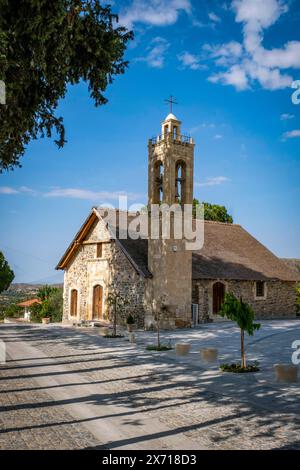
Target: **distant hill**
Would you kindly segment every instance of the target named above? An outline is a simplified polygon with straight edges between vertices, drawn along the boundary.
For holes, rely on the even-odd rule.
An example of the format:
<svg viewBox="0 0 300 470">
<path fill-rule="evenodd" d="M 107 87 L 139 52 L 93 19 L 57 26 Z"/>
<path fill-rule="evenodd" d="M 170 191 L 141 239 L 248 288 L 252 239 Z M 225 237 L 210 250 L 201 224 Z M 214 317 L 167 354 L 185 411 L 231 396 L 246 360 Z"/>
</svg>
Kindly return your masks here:
<svg viewBox="0 0 300 470">
<path fill-rule="evenodd" d="M 300 274 L 300 259 L 292 258 L 282 258 L 282 262 L 283 260 L 288 266 L 299 274 Z"/>
<path fill-rule="evenodd" d="M 8 290 L 2 293 L 2 295 L 6 294 L 13 295 L 13 294 L 18 295 L 22 293 L 27 295 L 36 294 L 40 287 L 41 289 L 41 287 L 46 284 L 40 284 L 20 283 L 12 283 Z M 54 287 L 62 288 L 64 284 L 48 284 Z"/>
<path fill-rule="evenodd" d="M 3 292 L 0 296 L 0 312 L 10 305 L 35 297 L 40 287 L 46 284 L 40 284 L 18 283 L 12 283 L 8 290 Z M 62 288 L 64 284 L 48 284 L 54 287 Z"/>
</svg>

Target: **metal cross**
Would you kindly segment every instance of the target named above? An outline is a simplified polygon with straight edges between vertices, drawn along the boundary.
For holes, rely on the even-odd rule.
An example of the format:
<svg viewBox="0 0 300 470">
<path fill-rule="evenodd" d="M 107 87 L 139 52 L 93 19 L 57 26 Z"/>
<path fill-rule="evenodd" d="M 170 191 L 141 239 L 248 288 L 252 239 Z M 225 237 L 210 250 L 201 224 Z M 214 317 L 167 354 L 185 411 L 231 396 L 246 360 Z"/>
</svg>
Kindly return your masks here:
<svg viewBox="0 0 300 470">
<path fill-rule="evenodd" d="M 170 113 L 174 112 L 173 111 L 173 104 L 178 104 L 176 100 L 175 102 L 175 98 L 171 95 L 170 94 L 170 98 L 165 100 L 164 101 L 168 103 L 170 103 Z"/>
</svg>

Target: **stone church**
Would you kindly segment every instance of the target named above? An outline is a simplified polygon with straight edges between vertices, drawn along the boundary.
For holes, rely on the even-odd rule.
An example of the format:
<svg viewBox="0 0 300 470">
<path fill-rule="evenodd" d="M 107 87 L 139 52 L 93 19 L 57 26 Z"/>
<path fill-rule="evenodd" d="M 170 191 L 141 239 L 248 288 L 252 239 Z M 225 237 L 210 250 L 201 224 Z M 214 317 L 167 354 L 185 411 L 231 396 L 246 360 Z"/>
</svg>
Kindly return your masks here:
<svg viewBox="0 0 300 470">
<path fill-rule="evenodd" d="M 115 288 L 127 301 L 118 321 L 124 322 L 128 314 L 133 314 L 139 327 L 151 328 L 155 323 L 154 314 L 162 297 L 167 307 L 167 328 L 189 327 L 194 323 L 215 321 L 226 291 L 232 292 L 253 307 L 257 318 L 273 318 L 292 317 L 296 316 L 295 297 L 295 287 L 300 278 L 297 274 L 239 225 L 209 221 L 204 221 L 204 243 L 201 249 L 185 250 L 185 239 L 140 237 L 136 239 L 121 237 L 118 229 L 120 217 L 125 217 L 130 221 L 136 214 L 118 211 L 115 226 L 117 236 L 112 238 L 111 229 L 98 208 L 93 208 L 57 265 L 56 269 L 64 270 L 64 321 L 91 321 L 110 320 L 110 308 L 106 299 L 110 291 Z M 171 112 L 163 122 L 161 134 L 148 142 L 148 208 L 153 204 L 193 204 L 194 140 L 181 134 L 181 123 Z"/>
</svg>

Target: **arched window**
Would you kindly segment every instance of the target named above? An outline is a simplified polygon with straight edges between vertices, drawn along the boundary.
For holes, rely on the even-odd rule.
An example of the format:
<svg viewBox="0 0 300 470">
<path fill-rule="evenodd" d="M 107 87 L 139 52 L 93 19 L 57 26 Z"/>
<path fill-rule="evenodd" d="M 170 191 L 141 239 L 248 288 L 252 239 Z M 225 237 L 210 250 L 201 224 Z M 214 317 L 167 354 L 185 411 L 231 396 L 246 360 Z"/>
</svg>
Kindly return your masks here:
<svg viewBox="0 0 300 470">
<path fill-rule="evenodd" d="M 179 161 L 176 163 L 175 176 L 175 187 L 176 185 L 175 199 L 176 203 L 181 204 L 181 205 L 185 204 L 186 196 L 186 165 L 183 161 Z"/>
<path fill-rule="evenodd" d="M 78 297 L 78 293 L 76 289 L 72 289 L 71 291 L 70 304 L 70 314 L 72 317 L 76 317 L 77 315 L 77 309 Z"/>
<path fill-rule="evenodd" d="M 155 184 L 154 191 L 154 202 L 155 204 L 159 204 L 163 202 L 163 185 L 164 173 L 164 169 L 163 165 L 161 161 L 157 161 L 154 168 L 155 173 L 154 178 L 154 186 Z"/>
<path fill-rule="evenodd" d="M 221 282 L 215 282 L 213 285 L 213 314 L 218 314 L 222 305 L 224 301 L 225 293 L 225 285 Z"/>
</svg>

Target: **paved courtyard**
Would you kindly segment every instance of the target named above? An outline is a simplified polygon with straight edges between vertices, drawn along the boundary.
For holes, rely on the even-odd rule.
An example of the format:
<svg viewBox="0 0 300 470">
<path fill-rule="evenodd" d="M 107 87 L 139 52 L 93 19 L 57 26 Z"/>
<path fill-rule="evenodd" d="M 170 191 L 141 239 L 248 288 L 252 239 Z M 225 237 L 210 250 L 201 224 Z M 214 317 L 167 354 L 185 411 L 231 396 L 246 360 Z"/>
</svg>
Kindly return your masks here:
<svg viewBox="0 0 300 470">
<path fill-rule="evenodd" d="M 261 330 L 247 343 L 248 359 L 260 361 L 261 371 L 254 374 L 221 373 L 217 365 L 223 361 L 232 362 L 239 359 L 239 331 L 232 323 L 227 322 L 205 325 L 193 330 L 183 330 L 163 334 L 164 341 L 175 343 L 182 340 L 190 342 L 192 347 L 189 357 L 177 359 L 173 350 L 164 354 L 145 351 L 145 345 L 155 341 L 155 333 L 137 332 L 137 345 L 130 344 L 126 339 L 106 339 L 100 336 L 98 328 L 74 328 L 57 325 L 0 324 L 0 339 L 6 342 L 7 362 L 0 366 L 0 449 L 7 449 L 218 449 L 300 449 L 300 384 L 279 385 L 274 381 L 273 364 L 279 362 L 291 362 L 291 343 L 300 338 L 300 320 L 285 321 L 263 321 Z M 208 366 L 200 360 L 199 349 L 208 346 L 219 348 L 218 364 Z"/>
</svg>

